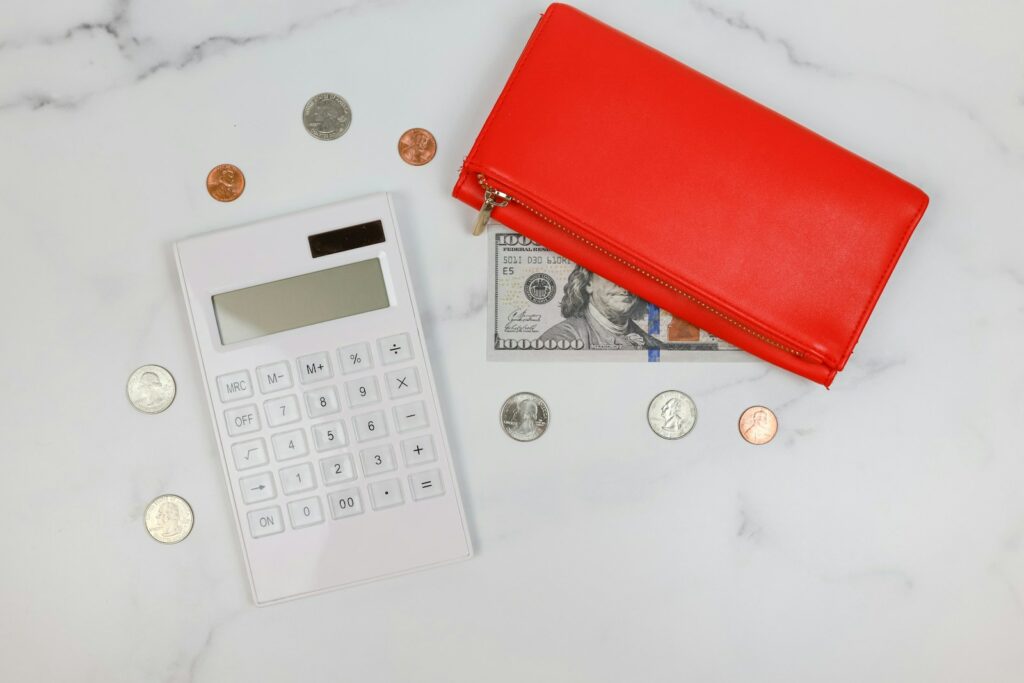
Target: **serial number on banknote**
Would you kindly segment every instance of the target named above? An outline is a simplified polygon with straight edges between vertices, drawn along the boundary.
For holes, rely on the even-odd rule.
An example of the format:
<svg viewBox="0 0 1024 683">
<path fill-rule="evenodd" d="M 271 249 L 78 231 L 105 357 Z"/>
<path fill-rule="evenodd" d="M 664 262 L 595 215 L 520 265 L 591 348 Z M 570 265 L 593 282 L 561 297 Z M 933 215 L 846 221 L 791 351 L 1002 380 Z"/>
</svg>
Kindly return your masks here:
<svg viewBox="0 0 1024 683">
<path fill-rule="evenodd" d="M 632 293 L 524 236 L 492 223 L 489 236 L 493 268 L 489 284 L 489 310 L 488 359 L 493 360 L 619 360 L 623 361 L 710 360 L 745 360 L 751 357 L 734 346 L 657 306 L 650 304 Z"/>
</svg>

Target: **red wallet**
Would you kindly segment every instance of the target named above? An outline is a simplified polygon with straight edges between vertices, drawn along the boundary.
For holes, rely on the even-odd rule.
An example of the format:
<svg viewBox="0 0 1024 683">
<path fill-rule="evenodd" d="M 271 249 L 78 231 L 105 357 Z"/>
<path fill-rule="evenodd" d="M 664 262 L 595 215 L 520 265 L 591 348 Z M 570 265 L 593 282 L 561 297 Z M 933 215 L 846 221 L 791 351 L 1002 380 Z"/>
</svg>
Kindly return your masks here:
<svg viewBox="0 0 1024 683">
<path fill-rule="evenodd" d="M 553 4 L 543 14 L 463 165 L 453 195 L 481 211 L 478 227 L 493 213 L 494 219 L 698 326 L 770 362 L 828 386 L 847 361 L 882 290 L 929 200 L 918 188 L 794 122 L 624 34 L 564 4 Z"/>
</svg>

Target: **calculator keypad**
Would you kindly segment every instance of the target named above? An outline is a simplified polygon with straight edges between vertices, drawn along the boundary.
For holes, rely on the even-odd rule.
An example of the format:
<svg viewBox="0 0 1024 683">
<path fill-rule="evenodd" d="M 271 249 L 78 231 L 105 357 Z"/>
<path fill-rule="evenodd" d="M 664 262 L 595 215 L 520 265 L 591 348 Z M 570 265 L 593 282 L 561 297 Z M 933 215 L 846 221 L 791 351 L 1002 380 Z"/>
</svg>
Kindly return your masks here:
<svg viewBox="0 0 1024 683">
<path fill-rule="evenodd" d="M 228 435 L 233 437 L 230 447 L 242 504 L 259 508 L 245 511 L 250 537 L 255 538 L 341 520 L 372 510 L 370 514 L 445 495 L 449 488 L 436 464 L 438 458 L 426 405 L 431 397 L 424 399 L 422 381 L 409 334 L 400 333 L 369 341 L 347 344 L 330 351 L 316 351 L 291 360 L 270 358 L 268 363 L 218 376 L 216 383 Z M 258 507 L 271 500 L 279 505 Z M 236 405 L 245 398 L 250 403 Z"/>
</svg>

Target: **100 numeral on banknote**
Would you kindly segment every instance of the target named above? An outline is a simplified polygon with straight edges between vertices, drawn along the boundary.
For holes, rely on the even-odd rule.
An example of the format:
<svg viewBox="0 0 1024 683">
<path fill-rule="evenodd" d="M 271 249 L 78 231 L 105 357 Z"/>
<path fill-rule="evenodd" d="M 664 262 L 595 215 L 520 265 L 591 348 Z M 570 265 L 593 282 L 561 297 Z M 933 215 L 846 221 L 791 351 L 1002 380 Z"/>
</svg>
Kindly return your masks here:
<svg viewBox="0 0 1024 683">
<path fill-rule="evenodd" d="M 612 360 L 633 361 L 702 360 L 738 360 L 750 358 L 734 346 L 643 300 L 624 289 L 521 235 L 492 223 L 489 233 L 493 267 L 489 290 L 490 298 L 488 359 L 493 360 Z"/>
</svg>

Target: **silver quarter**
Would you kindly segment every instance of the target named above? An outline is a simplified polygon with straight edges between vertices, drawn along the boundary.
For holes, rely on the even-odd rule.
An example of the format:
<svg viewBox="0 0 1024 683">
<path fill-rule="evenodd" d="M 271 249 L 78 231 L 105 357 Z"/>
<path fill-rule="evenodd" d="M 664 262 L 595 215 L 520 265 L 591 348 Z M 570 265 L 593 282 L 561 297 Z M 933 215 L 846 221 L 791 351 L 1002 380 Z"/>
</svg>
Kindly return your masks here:
<svg viewBox="0 0 1024 683">
<path fill-rule="evenodd" d="M 696 422 L 697 410 L 694 401 L 685 393 L 675 390 L 667 390 L 656 395 L 649 404 L 647 415 L 648 423 L 655 434 L 666 439 L 678 439 L 688 434 L 693 428 Z"/>
<path fill-rule="evenodd" d="M 509 397 L 504 403 L 500 411 L 500 419 L 501 427 L 508 436 L 517 441 L 532 441 L 543 435 L 549 425 L 549 411 L 547 403 L 538 395 L 528 392 L 519 392 Z"/>
<path fill-rule="evenodd" d="M 146 528 L 151 537 L 162 543 L 169 544 L 178 543 L 188 536 L 193 527 L 194 517 L 190 505 L 182 497 L 172 494 L 160 495 L 148 505 L 145 512 L 145 522 Z"/>
<path fill-rule="evenodd" d="M 144 365 L 133 372 L 130 376 L 127 383 L 127 393 L 129 400 L 135 408 L 142 412 L 152 414 L 159 413 L 167 409 L 174 400 L 176 393 L 176 386 L 172 375 L 163 367 L 156 365 Z"/>
<path fill-rule="evenodd" d="M 319 140 L 334 140 L 345 134 L 351 125 L 352 117 L 352 112 L 347 102 L 337 94 L 326 92 L 315 95 L 308 100 L 303 110 L 302 117 L 303 125 L 308 133 Z"/>
</svg>

